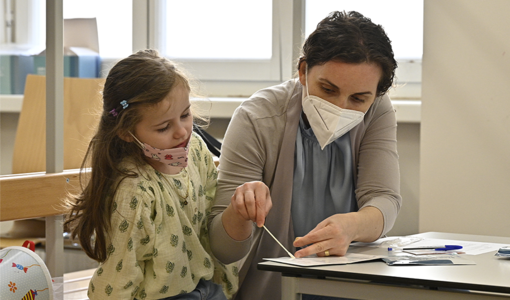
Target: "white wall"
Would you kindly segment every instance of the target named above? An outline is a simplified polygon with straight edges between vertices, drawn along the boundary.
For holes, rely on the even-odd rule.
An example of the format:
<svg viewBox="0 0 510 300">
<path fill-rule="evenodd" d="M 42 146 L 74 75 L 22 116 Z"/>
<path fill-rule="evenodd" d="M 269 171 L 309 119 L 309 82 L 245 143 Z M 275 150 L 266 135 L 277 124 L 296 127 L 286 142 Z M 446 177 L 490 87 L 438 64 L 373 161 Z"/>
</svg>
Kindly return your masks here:
<svg viewBox="0 0 510 300">
<path fill-rule="evenodd" d="M 510 236 L 510 23 L 510 1 L 506 0 L 426 0 L 424 14 L 424 46 L 422 88 L 422 102 L 419 230 L 504 236 Z"/>
<path fill-rule="evenodd" d="M 398 123 L 397 132 L 397 148 L 399 156 L 400 175 L 401 179 L 401 194 L 403 202 L 399 215 L 392 230 L 387 234 L 390 236 L 399 236 L 419 233 L 419 184 L 420 162 L 420 124 L 416 123 Z"/>
</svg>

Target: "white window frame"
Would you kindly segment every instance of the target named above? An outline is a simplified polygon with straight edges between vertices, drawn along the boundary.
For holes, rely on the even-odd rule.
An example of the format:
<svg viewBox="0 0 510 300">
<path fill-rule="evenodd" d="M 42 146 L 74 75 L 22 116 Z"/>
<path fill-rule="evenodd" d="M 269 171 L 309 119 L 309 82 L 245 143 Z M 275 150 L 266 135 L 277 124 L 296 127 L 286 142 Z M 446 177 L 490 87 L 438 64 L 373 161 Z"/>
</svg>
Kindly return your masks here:
<svg viewBox="0 0 510 300">
<path fill-rule="evenodd" d="M 282 57 L 279 23 L 278 16 L 287 14 L 287 18 L 291 17 L 290 13 L 286 12 L 279 12 L 279 3 L 282 0 L 272 0 L 272 19 L 273 23 L 272 30 L 272 53 L 271 58 L 267 59 L 177 59 L 173 59 L 184 64 L 189 71 L 201 80 L 241 81 L 245 80 L 256 81 L 282 81 L 281 65 Z M 165 28 L 165 17 L 162 12 L 166 11 L 166 0 L 149 1 L 150 6 L 149 15 L 150 25 L 150 46 L 160 50 L 160 52 L 165 53 L 165 46 L 158 38 L 158 28 Z"/>
</svg>

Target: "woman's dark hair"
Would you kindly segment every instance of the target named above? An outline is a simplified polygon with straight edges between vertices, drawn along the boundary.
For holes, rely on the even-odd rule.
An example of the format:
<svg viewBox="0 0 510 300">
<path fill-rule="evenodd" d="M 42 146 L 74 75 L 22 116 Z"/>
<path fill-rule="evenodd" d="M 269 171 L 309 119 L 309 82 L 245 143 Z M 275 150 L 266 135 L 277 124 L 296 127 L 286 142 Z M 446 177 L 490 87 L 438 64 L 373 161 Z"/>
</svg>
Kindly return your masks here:
<svg viewBox="0 0 510 300">
<path fill-rule="evenodd" d="M 375 24 L 368 18 L 357 12 L 353 11 L 347 13 L 336 11 L 331 13 L 317 25 L 316 30 L 309 35 L 302 48 L 302 55 L 299 60 L 298 65 L 298 70 L 302 62 L 306 62 L 308 70 L 317 65 L 322 65 L 330 61 L 338 61 L 357 64 L 362 63 L 373 63 L 379 65 L 382 70 L 382 75 L 377 87 L 377 95 L 380 96 L 386 93 L 388 89 L 392 86 L 397 63 L 395 59 L 390 40 L 381 26 Z"/>
<path fill-rule="evenodd" d="M 138 166 L 145 164 L 144 155 L 137 144 L 125 141 L 122 137 L 134 131 L 135 126 L 141 121 L 143 109 L 156 105 L 165 98 L 176 85 L 181 84 L 190 91 L 189 79 L 170 61 L 162 56 L 155 50 L 143 50 L 131 55 L 115 64 L 107 76 L 103 91 L 103 107 L 97 131 L 90 142 L 82 166 L 80 179 L 83 183 L 84 168 L 89 165 L 91 169 L 88 182 L 79 195 L 69 195 L 67 203 L 70 207 L 65 225 L 71 228 L 72 238 L 78 237 L 82 248 L 88 256 L 100 262 L 104 262 L 107 258 L 107 233 L 110 228 L 110 221 L 113 208 L 113 196 L 120 181 L 127 177 L 137 177 L 136 173 L 120 169 L 119 165 L 122 160 L 129 158 Z"/>
</svg>

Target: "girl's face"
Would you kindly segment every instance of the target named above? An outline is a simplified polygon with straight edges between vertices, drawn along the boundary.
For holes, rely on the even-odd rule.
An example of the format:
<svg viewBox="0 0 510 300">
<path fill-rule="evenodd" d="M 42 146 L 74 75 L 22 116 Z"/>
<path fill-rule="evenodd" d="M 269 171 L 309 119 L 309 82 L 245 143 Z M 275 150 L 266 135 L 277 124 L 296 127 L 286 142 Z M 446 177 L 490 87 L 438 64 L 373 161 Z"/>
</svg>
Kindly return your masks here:
<svg viewBox="0 0 510 300">
<path fill-rule="evenodd" d="M 168 149 L 186 146 L 191 136 L 193 128 L 193 118 L 190 109 L 189 90 L 182 84 L 177 84 L 164 99 L 154 106 L 148 107 L 141 112 L 142 118 L 140 122 L 136 125 L 133 133 L 141 142 L 146 143 L 158 149 Z M 157 169 L 161 167 L 166 168 L 167 165 L 150 159 L 149 163 Z M 157 167 L 153 164 L 162 165 Z"/>
<path fill-rule="evenodd" d="M 376 98 L 377 86 L 382 75 L 382 70 L 378 65 L 366 63 L 357 64 L 347 63 L 336 61 L 330 61 L 322 65 L 317 65 L 308 70 L 308 78 L 307 83 L 305 74 L 306 68 L 306 63 L 302 63 L 299 70 L 299 78 L 304 87 L 308 84 L 308 90 L 310 95 L 317 96 L 341 108 L 359 111 L 365 113 L 370 107 Z"/>
</svg>

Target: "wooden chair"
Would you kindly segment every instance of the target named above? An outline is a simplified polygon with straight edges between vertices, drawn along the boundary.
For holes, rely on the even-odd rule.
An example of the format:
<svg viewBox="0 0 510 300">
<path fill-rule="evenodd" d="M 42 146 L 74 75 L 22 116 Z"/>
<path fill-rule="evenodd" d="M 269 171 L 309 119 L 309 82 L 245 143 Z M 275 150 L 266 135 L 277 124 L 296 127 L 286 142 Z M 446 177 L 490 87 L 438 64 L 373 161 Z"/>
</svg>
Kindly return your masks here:
<svg viewBox="0 0 510 300">
<path fill-rule="evenodd" d="M 76 169 L 80 167 L 89 142 L 94 132 L 102 107 L 101 92 L 105 79 L 64 78 L 64 169 Z M 45 97 L 46 93 L 45 76 L 29 75 L 26 81 L 26 85 L 22 108 L 19 119 L 13 153 L 12 174 L 46 171 L 46 116 Z"/>
</svg>

